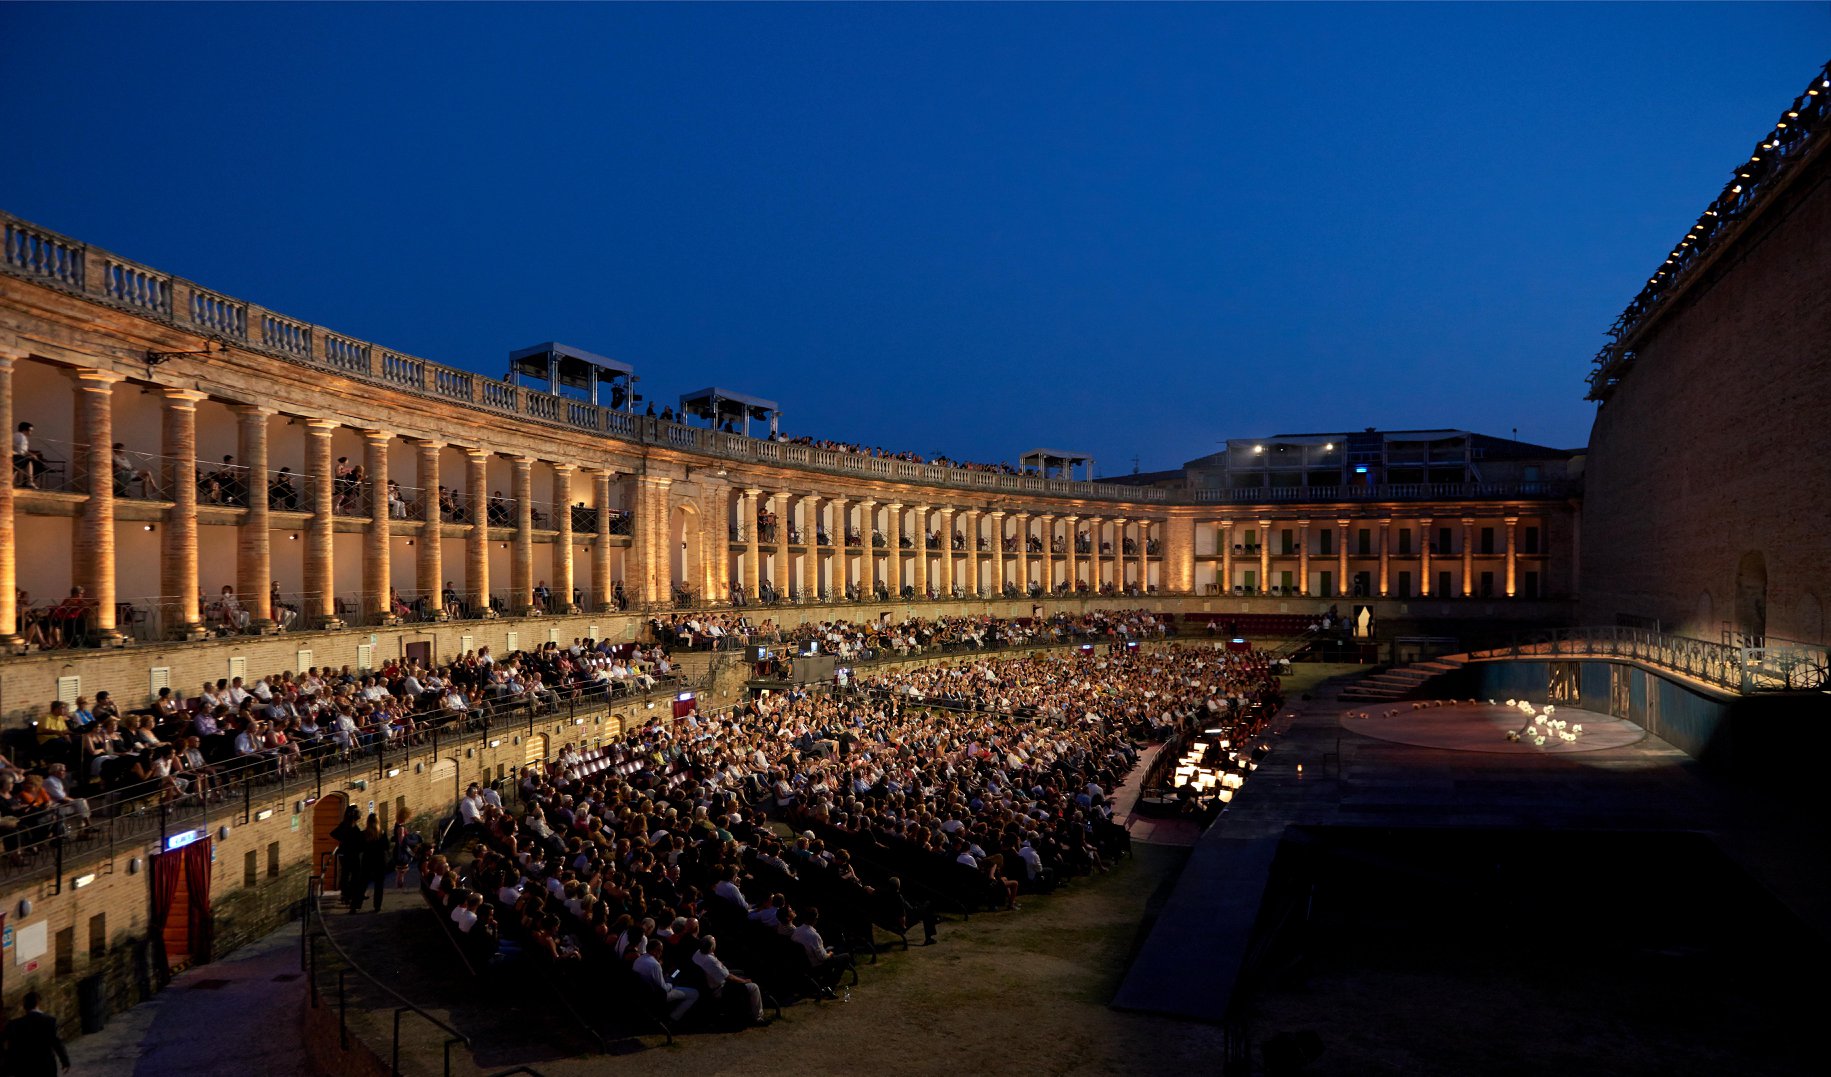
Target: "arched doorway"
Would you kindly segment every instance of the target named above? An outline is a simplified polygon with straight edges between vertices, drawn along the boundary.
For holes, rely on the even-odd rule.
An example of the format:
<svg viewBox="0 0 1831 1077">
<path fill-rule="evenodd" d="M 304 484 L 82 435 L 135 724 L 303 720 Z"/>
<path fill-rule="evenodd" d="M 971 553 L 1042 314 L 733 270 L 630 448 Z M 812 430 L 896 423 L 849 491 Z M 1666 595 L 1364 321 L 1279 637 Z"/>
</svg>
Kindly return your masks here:
<svg viewBox="0 0 1831 1077">
<path fill-rule="evenodd" d="M 326 891 L 338 888 L 336 850 L 339 843 L 330 834 L 340 823 L 348 803 L 344 793 L 331 793 L 320 798 L 312 807 L 312 826 L 313 850 L 310 870 L 321 878 Z"/>
<path fill-rule="evenodd" d="M 1736 627 L 1743 646 L 1762 646 L 1766 636 L 1767 574 L 1764 555 L 1758 551 L 1750 551 L 1743 554 L 1738 563 L 1736 593 Z"/>
</svg>

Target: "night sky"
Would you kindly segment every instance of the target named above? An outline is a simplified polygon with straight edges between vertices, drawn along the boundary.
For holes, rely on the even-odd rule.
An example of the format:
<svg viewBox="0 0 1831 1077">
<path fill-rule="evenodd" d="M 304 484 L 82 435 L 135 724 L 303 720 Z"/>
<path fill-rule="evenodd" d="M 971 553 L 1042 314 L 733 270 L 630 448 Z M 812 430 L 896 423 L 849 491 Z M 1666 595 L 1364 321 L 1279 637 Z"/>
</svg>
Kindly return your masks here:
<svg viewBox="0 0 1831 1077">
<path fill-rule="evenodd" d="M 0 6 L 7 59 L 0 122 L 8 150 L 0 206 L 52 229 L 291 315 L 430 359 L 500 376 L 510 349 L 554 338 L 634 364 L 656 402 L 711 384 L 780 400 L 785 430 L 976 460 L 1010 460 L 1037 444 L 1095 453 L 1102 474 L 1173 467 L 1226 439 L 1283 431 L 1457 426 L 1571 448 L 1587 441 L 1584 374 L 1606 328 L 1831 51 L 1831 5 L 1040 6 Z"/>
</svg>

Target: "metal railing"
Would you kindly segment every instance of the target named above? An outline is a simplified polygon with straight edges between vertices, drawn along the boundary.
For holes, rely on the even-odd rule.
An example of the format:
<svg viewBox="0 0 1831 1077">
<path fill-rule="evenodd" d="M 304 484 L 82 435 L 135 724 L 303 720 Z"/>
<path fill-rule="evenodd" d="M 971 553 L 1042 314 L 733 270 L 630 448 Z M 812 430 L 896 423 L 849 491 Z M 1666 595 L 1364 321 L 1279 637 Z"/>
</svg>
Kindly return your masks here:
<svg viewBox="0 0 1831 1077">
<path fill-rule="evenodd" d="M 1518 637 L 1507 646 L 1472 652 L 1470 658 L 1620 658 L 1640 662 L 1743 694 L 1771 691 L 1813 690 L 1828 687 L 1826 647 L 1769 640 L 1758 646 L 1739 646 L 1638 628 L 1602 626 L 1560 629 Z"/>
<path fill-rule="evenodd" d="M 1589 378 L 1589 399 L 1605 400 L 1635 357 L 1632 345 L 1639 334 L 1672 295 L 1677 294 L 1698 268 L 1706 264 L 1733 239 L 1803 159 L 1815 149 L 1831 129 L 1831 64 L 1827 64 L 1811 81 L 1725 184 L 1722 191 L 1674 248 L 1607 332 L 1611 340 L 1596 355 Z"/>
</svg>

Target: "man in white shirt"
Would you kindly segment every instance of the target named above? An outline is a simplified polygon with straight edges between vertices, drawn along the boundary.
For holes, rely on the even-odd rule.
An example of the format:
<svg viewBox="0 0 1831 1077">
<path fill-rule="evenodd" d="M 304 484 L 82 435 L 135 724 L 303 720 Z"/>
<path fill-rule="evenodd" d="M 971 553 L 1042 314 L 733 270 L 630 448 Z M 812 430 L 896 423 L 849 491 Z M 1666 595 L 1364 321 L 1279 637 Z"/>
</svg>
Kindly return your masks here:
<svg viewBox="0 0 1831 1077">
<path fill-rule="evenodd" d="M 694 989 L 676 986 L 669 982 L 664 974 L 660 960 L 664 945 L 659 938 L 651 938 L 647 945 L 646 952 L 635 961 L 632 967 L 637 977 L 660 992 L 668 1003 L 674 1004 L 669 1020 L 679 1022 L 698 1000 L 698 992 Z"/>
<path fill-rule="evenodd" d="M 746 994 L 751 1020 L 758 1024 L 764 1023 L 761 989 L 754 981 L 731 972 L 716 955 L 716 937 L 707 936 L 700 940 L 700 950 L 691 958 L 702 971 L 713 998 L 724 1000 L 726 985 L 734 985 L 742 988 Z"/>
<path fill-rule="evenodd" d="M 450 917 L 460 932 L 468 933 L 478 920 L 477 909 L 481 906 L 482 896 L 476 893 L 470 893 L 465 896 L 463 903 L 453 908 Z"/>
<path fill-rule="evenodd" d="M 851 965 L 851 955 L 829 949 L 817 929 L 819 914 L 817 909 L 810 906 L 799 911 L 795 918 L 795 926 L 790 937 L 807 954 L 812 973 L 816 981 L 829 991 L 844 969 Z"/>
</svg>

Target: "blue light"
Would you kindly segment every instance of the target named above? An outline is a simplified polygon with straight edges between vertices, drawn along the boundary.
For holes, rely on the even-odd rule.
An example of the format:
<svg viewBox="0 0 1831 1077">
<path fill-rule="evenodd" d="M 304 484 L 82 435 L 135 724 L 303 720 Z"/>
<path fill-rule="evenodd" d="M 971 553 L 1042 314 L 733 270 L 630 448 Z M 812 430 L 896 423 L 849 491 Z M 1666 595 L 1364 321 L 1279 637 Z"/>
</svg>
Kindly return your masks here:
<svg viewBox="0 0 1831 1077">
<path fill-rule="evenodd" d="M 169 851 L 179 849 L 192 843 L 203 837 L 203 831 L 193 829 L 170 835 L 167 839 L 165 848 Z"/>
<path fill-rule="evenodd" d="M 1368 474 L 1368 468 L 1364 466 L 1358 466 L 1354 469 L 1356 474 L 1363 475 Z"/>
</svg>

